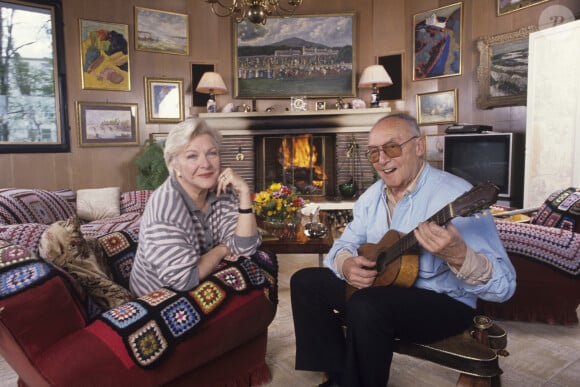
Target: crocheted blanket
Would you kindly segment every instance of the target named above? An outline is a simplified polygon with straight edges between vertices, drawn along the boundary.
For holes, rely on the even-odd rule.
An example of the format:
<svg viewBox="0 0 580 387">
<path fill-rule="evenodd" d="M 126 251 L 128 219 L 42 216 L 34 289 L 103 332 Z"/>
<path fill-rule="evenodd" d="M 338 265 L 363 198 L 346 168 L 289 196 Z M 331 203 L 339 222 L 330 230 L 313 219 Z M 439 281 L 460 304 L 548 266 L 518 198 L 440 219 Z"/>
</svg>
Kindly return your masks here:
<svg viewBox="0 0 580 387">
<path fill-rule="evenodd" d="M 228 303 L 233 295 L 245 293 L 257 289 L 262 289 L 273 304 L 277 305 L 277 264 L 274 256 L 264 251 L 259 251 L 250 258 L 242 257 L 235 261 L 223 261 L 209 277 L 190 291 L 178 292 L 164 287 L 156 291 L 102 313 L 97 319 L 105 323 L 121 337 L 130 356 L 137 365 L 143 368 L 157 367 L 171 351 L 175 344 L 192 334 L 207 320 Z"/>
<path fill-rule="evenodd" d="M 143 368 L 151 368 L 161 363 L 177 343 L 197 331 L 200 326 L 229 302 L 234 295 L 247 293 L 256 289 L 263 289 L 265 295 L 274 306 L 278 304 L 277 285 L 278 268 L 275 254 L 260 250 L 250 258 L 241 257 L 234 261 L 223 261 L 208 278 L 190 291 L 180 292 L 165 288 L 161 289 L 102 313 L 85 293 L 76 286 L 70 275 L 38 257 L 28 249 L 0 239 L 0 299 L 6 298 L 40 285 L 53 276 L 59 275 L 76 289 L 83 300 L 89 320 L 95 318 L 103 322 L 121 337 L 130 356 L 137 365 Z M 118 232 L 99 238 L 107 254 L 119 270 L 113 270 L 115 278 L 127 277 L 118 282 L 122 284 L 128 282 L 128 271 L 136 247 L 135 236 L 125 232 Z"/>
<path fill-rule="evenodd" d="M 496 224 L 500 237 L 507 252 L 521 254 L 538 260 L 566 273 L 576 276 L 580 275 L 580 234 L 558 228 L 496 220 Z"/>
</svg>

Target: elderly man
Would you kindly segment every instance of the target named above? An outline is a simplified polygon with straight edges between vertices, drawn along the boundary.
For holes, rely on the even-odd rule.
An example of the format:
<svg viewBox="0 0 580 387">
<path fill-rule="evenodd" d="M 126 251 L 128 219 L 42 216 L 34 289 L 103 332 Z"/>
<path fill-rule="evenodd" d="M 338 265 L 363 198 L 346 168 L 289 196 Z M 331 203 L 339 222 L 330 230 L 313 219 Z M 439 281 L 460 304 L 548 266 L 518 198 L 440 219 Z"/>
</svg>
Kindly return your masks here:
<svg viewBox="0 0 580 387">
<path fill-rule="evenodd" d="M 501 243 L 491 216 L 455 218 L 444 226 L 425 220 L 472 187 L 469 183 L 458 177 L 431 167 L 424 159 L 425 142 L 414 118 L 405 114 L 395 114 L 383 118 L 374 125 L 369 134 L 367 155 L 380 179 L 365 191 L 354 205 L 353 219 L 325 257 L 325 268 L 305 268 L 295 273 L 291 280 L 291 297 L 296 339 L 296 368 L 300 370 L 323 371 L 329 376 L 324 386 L 385 386 L 388 380 L 395 339 L 407 342 L 428 343 L 460 333 L 472 323 L 478 298 L 499 302 L 509 299 L 515 291 L 515 271 Z M 411 287 L 373 286 L 378 274 L 375 261 L 359 253 L 360 245 L 379 242 L 390 229 L 405 234 L 413 232 L 419 246 L 419 268 L 417 277 Z M 346 301 L 345 293 L 347 284 L 358 290 Z M 345 337 L 342 327 L 345 323 L 347 328 Z"/>
</svg>

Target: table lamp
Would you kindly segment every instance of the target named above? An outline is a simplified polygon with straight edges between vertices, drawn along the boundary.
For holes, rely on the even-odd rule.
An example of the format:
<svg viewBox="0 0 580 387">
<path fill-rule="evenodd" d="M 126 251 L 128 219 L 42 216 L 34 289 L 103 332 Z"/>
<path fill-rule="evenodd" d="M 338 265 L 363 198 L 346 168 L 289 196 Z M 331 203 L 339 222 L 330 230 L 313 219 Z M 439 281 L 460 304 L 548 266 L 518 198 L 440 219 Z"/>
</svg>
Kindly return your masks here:
<svg viewBox="0 0 580 387">
<path fill-rule="evenodd" d="M 216 103 L 215 94 L 223 94 L 227 92 L 227 89 L 223 80 L 221 76 L 216 72 L 205 72 L 202 76 L 195 90 L 200 93 L 208 93 L 209 97 L 207 103 L 207 113 L 216 113 Z"/>
<path fill-rule="evenodd" d="M 373 65 L 366 67 L 362 74 L 358 86 L 360 88 L 372 88 L 371 100 L 370 107 L 379 107 L 379 98 L 378 87 L 391 86 L 393 83 L 389 75 L 385 69 L 382 65 Z"/>
</svg>

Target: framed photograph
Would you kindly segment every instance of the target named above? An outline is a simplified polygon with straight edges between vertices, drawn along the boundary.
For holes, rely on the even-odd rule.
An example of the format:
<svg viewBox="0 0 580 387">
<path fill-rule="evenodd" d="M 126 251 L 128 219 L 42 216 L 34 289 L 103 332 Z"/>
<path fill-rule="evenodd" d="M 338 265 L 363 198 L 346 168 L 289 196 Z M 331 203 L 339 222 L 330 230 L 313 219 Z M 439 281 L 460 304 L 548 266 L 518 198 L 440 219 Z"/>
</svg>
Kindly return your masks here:
<svg viewBox="0 0 580 387">
<path fill-rule="evenodd" d="M 500 16 L 513 12 L 533 6 L 539 4 L 549 1 L 550 0 L 497 0 L 497 15 Z"/>
<path fill-rule="evenodd" d="M 416 100 L 417 104 L 417 116 L 419 125 L 429 125 L 451 123 L 456 123 L 458 118 L 457 99 L 457 89 L 452 89 L 452 90 L 432 92 L 429 93 L 417 94 Z"/>
<path fill-rule="evenodd" d="M 2 2 L 2 43 L 0 47 L 3 75 L 0 79 L 0 87 L 2 91 L 0 98 L 0 153 L 45 153 L 70 152 L 70 145 L 64 46 L 64 27 L 61 1 L 54 0 L 27 1 L 25 5 L 20 2 Z"/>
<path fill-rule="evenodd" d="M 135 6 L 135 50 L 148 51 L 178 55 L 189 55 L 189 26 L 188 15 L 172 12 L 168 12 Z"/>
<path fill-rule="evenodd" d="M 80 43 L 82 83 L 82 89 L 112 90 L 119 91 L 130 91 L 130 63 L 128 49 L 129 28 L 127 24 L 121 24 L 79 19 Z"/>
<path fill-rule="evenodd" d="M 246 21 L 233 25 L 234 63 L 234 98 L 287 98 L 297 95 L 303 95 L 309 97 L 355 97 L 356 54 L 355 13 L 346 14 L 312 15 L 304 15 L 288 17 L 269 17 L 266 25 L 256 24 Z"/>
<path fill-rule="evenodd" d="M 537 26 L 530 26 L 508 33 L 488 36 L 480 38 L 477 43 L 477 47 L 480 54 L 480 62 L 477 69 L 477 74 L 479 85 L 479 91 L 476 104 L 479 109 L 487 109 L 495 107 L 525 105 L 527 97 L 527 76 L 529 39 L 529 34 L 537 30 Z"/>
<path fill-rule="evenodd" d="M 404 52 L 389 55 L 379 56 L 377 60 L 378 64 L 383 66 L 391 78 L 393 85 L 386 87 L 379 87 L 379 97 L 381 101 L 400 100 L 404 100 L 404 80 L 403 76 L 404 62 Z"/>
<path fill-rule="evenodd" d="M 77 102 L 77 120 L 79 132 L 79 146 L 84 147 L 125 146 L 135 146 L 139 145 L 139 138 L 138 117 L 137 113 L 138 105 L 130 103 L 106 103 L 84 102 Z"/>
<path fill-rule="evenodd" d="M 159 132 L 157 133 L 150 133 L 149 139 L 153 142 L 157 142 L 158 143 L 163 147 L 165 143 L 165 141 L 169 133 L 165 132 Z"/>
<path fill-rule="evenodd" d="M 146 115 L 146 123 L 176 123 L 184 120 L 183 83 L 183 79 L 173 79 L 145 77 Z"/>
<path fill-rule="evenodd" d="M 462 63 L 461 59 L 462 53 L 462 1 L 461 2 L 416 14 L 413 20 L 414 30 L 413 75 L 413 81 L 444 77 L 461 75 Z"/>
<path fill-rule="evenodd" d="M 192 106 L 202 107 L 206 107 L 207 102 L 209 98 L 209 94 L 205 93 L 200 93 L 195 90 L 204 73 L 207 72 L 212 72 L 216 70 L 214 64 L 204 63 L 191 63 L 191 79 L 192 101 Z"/>
</svg>

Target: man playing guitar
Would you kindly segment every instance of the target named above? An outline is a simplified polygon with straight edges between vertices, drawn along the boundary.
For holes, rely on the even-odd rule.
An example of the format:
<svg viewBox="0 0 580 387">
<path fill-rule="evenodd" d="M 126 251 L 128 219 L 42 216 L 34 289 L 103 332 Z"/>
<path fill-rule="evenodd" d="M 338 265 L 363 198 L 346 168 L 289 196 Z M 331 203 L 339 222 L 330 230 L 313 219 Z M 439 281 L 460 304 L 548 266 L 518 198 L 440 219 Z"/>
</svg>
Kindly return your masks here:
<svg viewBox="0 0 580 387">
<path fill-rule="evenodd" d="M 470 217 L 446 216 L 446 223 L 434 221 L 434 214 L 472 188 L 465 180 L 434 168 L 424 161 L 425 141 L 414 118 L 406 114 L 393 114 L 378 121 L 369 132 L 367 156 L 380 178 L 360 196 L 353 208 L 353 219 L 325 257 L 325 268 L 305 268 L 295 273 L 291 280 L 291 297 L 296 339 L 296 370 L 325 371 L 328 376 L 325 386 L 387 386 L 395 339 L 416 343 L 428 343 L 461 333 L 472 324 L 477 298 L 498 302 L 507 301 L 515 291 L 515 271 L 502 245 L 492 218 L 488 213 Z M 377 267 L 387 253 L 382 245 L 388 233 L 395 232 L 418 244 L 416 264 L 408 284 L 388 286 L 379 280 L 384 270 Z M 405 272 L 401 262 L 394 262 L 397 272 Z M 403 242 L 401 252 L 410 246 Z M 345 337 L 342 327 L 345 323 L 347 328 Z"/>
</svg>

